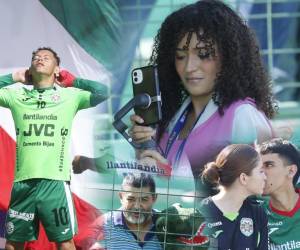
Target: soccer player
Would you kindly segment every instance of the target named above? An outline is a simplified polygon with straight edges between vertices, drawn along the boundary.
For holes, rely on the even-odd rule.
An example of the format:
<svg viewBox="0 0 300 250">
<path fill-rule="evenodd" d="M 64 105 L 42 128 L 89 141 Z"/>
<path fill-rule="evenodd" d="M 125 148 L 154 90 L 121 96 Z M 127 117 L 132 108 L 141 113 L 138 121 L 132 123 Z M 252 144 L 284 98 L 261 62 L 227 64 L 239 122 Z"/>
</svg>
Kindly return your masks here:
<svg viewBox="0 0 300 250">
<path fill-rule="evenodd" d="M 60 59 L 55 51 L 47 47 L 42 47 L 33 52 L 30 69 L 17 71 L 11 74 L 0 77 L 0 106 L 10 109 L 14 120 L 17 140 L 15 174 L 9 209 L 6 221 L 6 236 L 7 240 L 5 250 L 23 249 L 25 241 L 36 240 L 39 222 L 43 224 L 49 240 L 57 243 L 58 249 L 75 249 L 72 239 L 77 230 L 76 219 L 69 186 L 70 176 L 70 161 L 68 155 L 72 121 L 77 111 L 94 106 L 107 99 L 107 87 L 97 82 L 76 78 L 67 71 L 59 71 Z M 32 85 L 33 88 L 5 88 L 16 82 L 20 82 L 26 85 Z"/>
</svg>

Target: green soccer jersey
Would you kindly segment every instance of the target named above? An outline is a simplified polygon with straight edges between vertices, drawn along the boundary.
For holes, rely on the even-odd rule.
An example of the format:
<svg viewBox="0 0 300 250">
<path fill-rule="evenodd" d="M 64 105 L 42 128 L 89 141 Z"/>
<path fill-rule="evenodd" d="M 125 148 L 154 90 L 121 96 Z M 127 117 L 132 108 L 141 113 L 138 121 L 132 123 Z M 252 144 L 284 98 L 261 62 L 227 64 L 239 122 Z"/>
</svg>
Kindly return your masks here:
<svg viewBox="0 0 300 250">
<path fill-rule="evenodd" d="M 270 241 L 269 246 L 269 250 L 280 250 L 293 249 L 300 250 L 300 195 L 298 201 L 294 208 L 289 212 L 279 211 L 275 209 L 270 206 L 269 202 L 265 202 L 264 205 L 268 217 L 268 221 L 269 239 Z"/>
<path fill-rule="evenodd" d="M 17 140 L 15 178 L 14 182 L 35 178 L 42 178 L 67 181 L 70 180 L 70 171 L 69 146 L 72 122 L 75 115 L 78 110 L 90 107 L 91 99 L 91 92 L 75 88 L 66 88 L 55 87 L 48 89 L 41 89 L 43 90 L 20 88 L 22 89 L 4 88 L 0 89 L 0 106 L 5 107 L 10 109 L 14 120 Z M 12 75 L 1 77 L 2 86 L 8 84 Z"/>
</svg>

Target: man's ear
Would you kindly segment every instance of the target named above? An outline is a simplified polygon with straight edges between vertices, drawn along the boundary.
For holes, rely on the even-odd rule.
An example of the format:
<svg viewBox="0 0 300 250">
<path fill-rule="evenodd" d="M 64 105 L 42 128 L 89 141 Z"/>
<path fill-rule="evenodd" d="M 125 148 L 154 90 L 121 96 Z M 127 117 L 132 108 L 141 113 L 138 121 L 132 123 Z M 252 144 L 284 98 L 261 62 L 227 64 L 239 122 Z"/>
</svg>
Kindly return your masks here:
<svg viewBox="0 0 300 250">
<path fill-rule="evenodd" d="M 153 202 L 156 202 L 157 198 L 157 194 L 153 194 L 152 198 L 153 196 Z"/>
<path fill-rule="evenodd" d="M 296 165 L 294 164 L 291 165 L 287 167 L 289 167 L 288 176 L 289 178 L 293 179 L 293 178 L 297 172 L 297 170 L 298 170 Z"/>
<path fill-rule="evenodd" d="M 32 81 L 32 67 L 30 66 L 26 72 L 25 75 L 27 81 L 31 83 Z"/>
<path fill-rule="evenodd" d="M 32 65 L 30 65 L 30 67 L 28 69 L 28 75 L 30 75 L 31 77 L 32 73 Z"/>
<path fill-rule="evenodd" d="M 60 70 L 59 66 L 56 66 L 54 70 L 55 79 L 56 78 L 60 77 L 59 76 Z"/>
</svg>

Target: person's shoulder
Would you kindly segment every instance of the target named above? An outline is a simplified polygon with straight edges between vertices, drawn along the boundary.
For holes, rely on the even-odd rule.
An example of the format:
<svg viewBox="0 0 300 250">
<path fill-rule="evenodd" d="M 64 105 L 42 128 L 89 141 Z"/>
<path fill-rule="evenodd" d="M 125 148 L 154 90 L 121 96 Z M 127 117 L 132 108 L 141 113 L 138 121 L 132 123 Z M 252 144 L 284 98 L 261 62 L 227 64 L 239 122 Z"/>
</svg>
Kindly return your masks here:
<svg viewBox="0 0 300 250">
<path fill-rule="evenodd" d="M 200 207 L 210 206 L 209 205 L 211 204 L 212 200 L 211 196 L 207 197 L 201 200 L 200 203 Z"/>
<path fill-rule="evenodd" d="M 55 87 L 57 90 L 58 91 L 61 93 L 71 94 L 80 90 L 81 89 L 79 89 L 72 87 L 64 87 L 57 85 L 55 85 Z"/>
<path fill-rule="evenodd" d="M 56 88 L 59 94 L 65 98 L 70 99 L 75 101 L 82 96 L 83 93 L 89 93 L 89 92 L 84 90 L 73 87 L 64 87 L 56 86 Z"/>
<path fill-rule="evenodd" d="M 111 224 L 111 221 L 112 223 L 114 217 L 114 213 L 113 212 L 115 211 L 110 211 L 106 213 L 101 216 L 103 220 L 103 223 L 106 224 Z"/>
<path fill-rule="evenodd" d="M 212 209 L 214 205 L 211 197 L 210 196 L 206 198 L 204 198 L 204 199 L 200 201 L 199 206 L 199 211 L 204 215 L 206 215 L 210 213 L 211 211 L 212 213 Z"/>
<path fill-rule="evenodd" d="M 30 88 L 22 86 L 20 87 L 6 87 L 1 90 L 7 91 L 7 93 L 8 93 L 12 96 L 18 99 L 19 98 L 23 99 L 24 96 L 31 96 L 32 94 L 33 88 Z"/>
<path fill-rule="evenodd" d="M 267 119 L 263 112 L 260 110 L 258 110 L 254 102 L 248 101 L 240 101 L 235 110 L 235 116 L 237 116 L 242 117 L 248 120 L 252 120 L 256 122 L 261 122 L 266 120 Z"/>
<path fill-rule="evenodd" d="M 265 119 L 262 112 L 257 109 L 256 106 L 253 105 L 249 103 L 242 103 L 237 107 L 235 111 L 235 115 L 242 116 L 247 118 L 248 116 L 248 119 L 252 117 L 257 119 L 257 117 Z"/>
<path fill-rule="evenodd" d="M 57 84 L 56 83 L 55 88 L 60 91 L 69 93 L 72 92 L 80 92 L 85 91 L 85 90 L 78 88 L 74 87 L 76 86 L 65 87 L 61 86 Z"/>
<path fill-rule="evenodd" d="M 2 88 L 2 90 L 5 90 L 12 93 L 16 93 L 19 94 L 19 93 L 23 94 L 23 93 L 27 94 L 31 92 L 32 90 L 33 89 L 29 87 L 25 87 L 24 85 L 22 86 L 15 86 L 17 87 L 13 86 L 13 87 L 10 86 Z"/>
<path fill-rule="evenodd" d="M 264 199 L 253 196 L 254 197 L 250 197 L 245 200 L 244 205 L 245 209 L 249 209 L 253 215 L 253 216 L 257 218 L 261 218 L 266 216 L 266 206 L 268 206 L 268 203 L 266 199 Z"/>
<path fill-rule="evenodd" d="M 257 123 L 262 124 L 265 126 L 267 123 L 266 121 L 267 119 L 263 112 L 257 109 L 257 108 L 254 101 L 252 102 L 247 99 L 243 100 L 239 100 L 232 103 L 225 111 L 229 114 L 233 114 L 234 118 L 234 124 L 239 126 L 242 125 L 242 127 L 246 128 L 251 124 Z"/>
<path fill-rule="evenodd" d="M 252 144 L 256 140 L 263 141 L 272 137 L 272 129 L 270 123 L 262 111 L 256 109 L 256 107 L 250 104 L 245 103 L 236 108 L 234 114 L 232 134 L 232 143 L 248 143 Z"/>
<path fill-rule="evenodd" d="M 205 198 L 200 201 L 200 204 L 206 205 L 211 203 L 212 202 L 212 198 L 213 197 L 209 196 Z"/>
<path fill-rule="evenodd" d="M 263 197 L 253 196 L 251 196 L 246 199 L 245 198 L 244 204 L 245 204 L 256 209 L 258 208 L 259 209 L 263 206 L 267 199 Z"/>
</svg>

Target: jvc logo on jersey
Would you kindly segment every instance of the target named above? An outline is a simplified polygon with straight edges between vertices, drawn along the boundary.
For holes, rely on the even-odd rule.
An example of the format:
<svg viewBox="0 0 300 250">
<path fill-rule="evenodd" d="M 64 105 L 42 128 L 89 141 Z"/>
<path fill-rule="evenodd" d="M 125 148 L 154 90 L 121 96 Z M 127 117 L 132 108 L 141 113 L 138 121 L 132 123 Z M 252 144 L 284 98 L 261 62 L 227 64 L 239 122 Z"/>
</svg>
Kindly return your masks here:
<svg viewBox="0 0 300 250">
<path fill-rule="evenodd" d="M 26 136 L 33 136 L 31 135 L 39 136 L 44 135 L 42 136 L 47 136 L 51 137 L 54 136 L 54 132 L 55 126 L 54 124 L 29 124 L 29 126 L 28 131 L 23 131 L 23 135 Z"/>
</svg>

